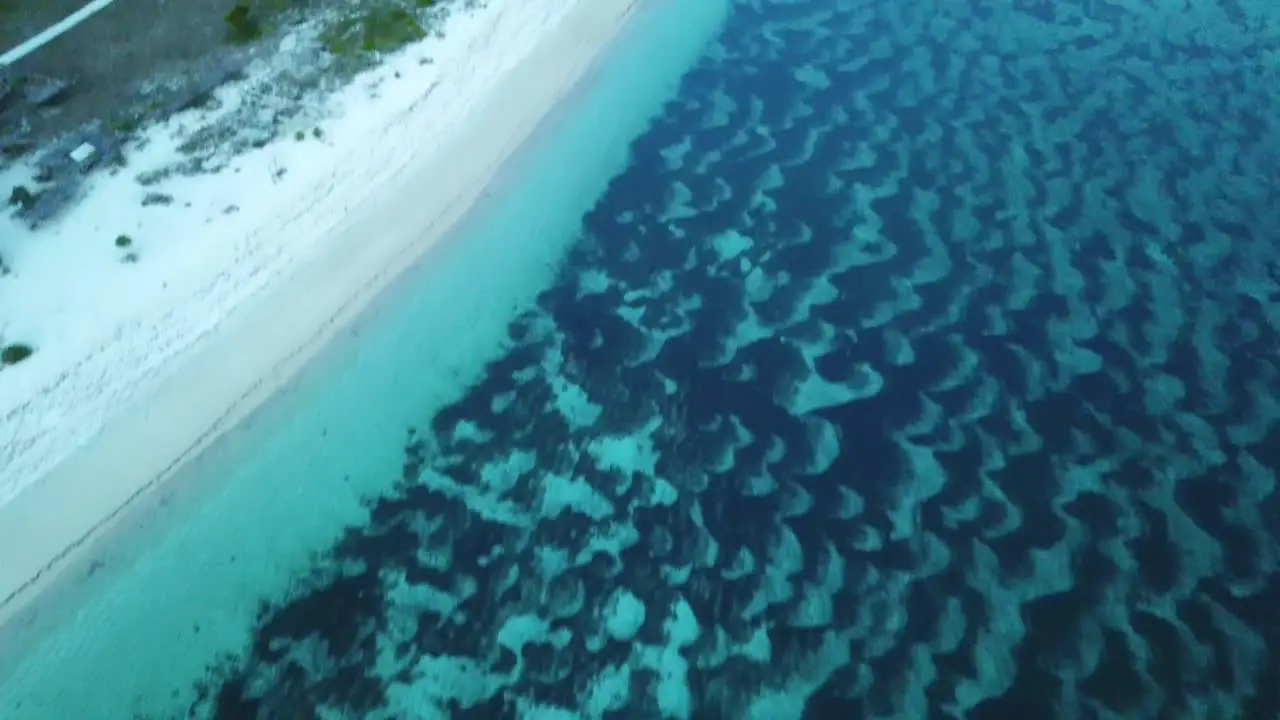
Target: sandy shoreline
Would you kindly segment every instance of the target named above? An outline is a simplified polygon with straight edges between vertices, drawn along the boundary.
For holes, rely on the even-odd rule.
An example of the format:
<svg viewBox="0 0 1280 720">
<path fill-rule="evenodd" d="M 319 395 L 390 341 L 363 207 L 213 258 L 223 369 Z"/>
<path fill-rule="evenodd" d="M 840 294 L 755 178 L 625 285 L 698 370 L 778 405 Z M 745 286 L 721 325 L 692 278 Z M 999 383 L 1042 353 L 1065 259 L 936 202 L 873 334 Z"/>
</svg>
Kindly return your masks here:
<svg viewBox="0 0 1280 720">
<path fill-rule="evenodd" d="M 117 529 L 122 535 L 155 501 L 156 490 L 219 437 L 252 414 L 345 329 L 378 294 L 429 251 L 484 193 L 493 176 L 591 67 L 593 61 L 622 28 L 639 0 L 581 0 L 459 122 L 459 134 L 443 147 L 420 149 L 403 170 L 382 178 L 326 238 L 320 255 L 239 308 L 191 353 L 185 354 L 156 391 L 110 420 L 99 434 L 51 473 L 0 508 L 0 645 L 16 640 L 35 614 L 34 601 L 51 590 L 72 592 L 86 573 L 67 571 L 91 569 L 95 550 L 109 543 Z"/>
</svg>

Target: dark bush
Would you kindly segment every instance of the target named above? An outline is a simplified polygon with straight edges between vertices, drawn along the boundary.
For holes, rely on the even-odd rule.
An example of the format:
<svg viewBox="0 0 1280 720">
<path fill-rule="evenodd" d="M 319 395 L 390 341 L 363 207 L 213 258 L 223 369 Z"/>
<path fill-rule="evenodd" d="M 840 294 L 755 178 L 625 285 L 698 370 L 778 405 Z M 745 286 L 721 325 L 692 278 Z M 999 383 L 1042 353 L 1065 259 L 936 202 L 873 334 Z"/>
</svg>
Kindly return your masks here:
<svg viewBox="0 0 1280 720">
<path fill-rule="evenodd" d="M 9 205 L 18 207 L 23 210 L 29 210 L 35 203 L 36 197 L 29 189 L 22 185 L 16 185 L 12 190 L 9 199 Z"/>
<path fill-rule="evenodd" d="M 262 25 L 253 14 L 248 2 L 240 1 L 225 15 L 224 19 L 228 26 L 228 38 L 231 42 L 239 44 L 251 42 L 262 35 Z"/>
<path fill-rule="evenodd" d="M 14 365 L 28 358 L 34 353 L 34 349 L 28 345 L 20 344 L 11 344 L 0 349 L 0 365 Z"/>
</svg>

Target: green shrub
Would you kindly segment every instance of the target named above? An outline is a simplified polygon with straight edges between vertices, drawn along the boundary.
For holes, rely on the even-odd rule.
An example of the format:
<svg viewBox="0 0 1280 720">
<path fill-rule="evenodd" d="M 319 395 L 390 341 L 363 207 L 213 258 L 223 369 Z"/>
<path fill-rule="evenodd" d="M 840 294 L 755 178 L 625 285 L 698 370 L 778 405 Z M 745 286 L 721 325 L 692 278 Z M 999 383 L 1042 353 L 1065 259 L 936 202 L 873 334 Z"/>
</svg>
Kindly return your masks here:
<svg viewBox="0 0 1280 720">
<path fill-rule="evenodd" d="M 332 28 L 322 33 L 321 39 L 327 51 L 337 56 L 348 56 L 360 53 L 382 53 L 391 52 L 426 37 L 427 33 L 413 16 L 403 8 L 383 4 L 369 9 L 362 15 L 345 18 Z"/>
<path fill-rule="evenodd" d="M 24 344 L 12 344 L 3 347 L 0 351 L 0 365 L 14 365 L 30 357 L 34 352 L 33 348 Z"/>
<path fill-rule="evenodd" d="M 121 234 L 115 240 L 115 246 L 118 248 L 127 248 L 132 246 L 133 242 L 132 238 L 130 236 Z"/>
<path fill-rule="evenodd" d="M 260 21 L 253 14 L 247 0 L 241 0 L 223 17 L 228 27 L 228 38 L 230 42 L 238 44 L 248 43 L 260 37 L 263 31 Z"/>
<path fill-rule="evenodd" d="M 16 185 L 11 192 L 8 205 L 17 207 L 23 210 L 28 210 L 36 203 L 36 196 L 29 189 L 22 185 Z"/>
</svg>

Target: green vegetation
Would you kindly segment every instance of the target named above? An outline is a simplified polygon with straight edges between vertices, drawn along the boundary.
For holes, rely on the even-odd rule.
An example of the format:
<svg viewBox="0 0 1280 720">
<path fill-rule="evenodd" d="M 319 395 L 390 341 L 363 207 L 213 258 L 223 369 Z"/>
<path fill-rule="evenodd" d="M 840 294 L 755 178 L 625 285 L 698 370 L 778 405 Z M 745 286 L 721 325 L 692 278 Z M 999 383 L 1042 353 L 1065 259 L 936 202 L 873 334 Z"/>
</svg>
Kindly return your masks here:
<svg viewBox="0 0 1280 720">
<path fill-rule="evenodd" d="M 427 34 L 421 25 L 407 9 L 384 2 L 366 10 L 362 14 L 345 18 L 321 34 L 321 40 L 327 51 L 336 56 L 348 57 L 366 53 L 385 53 L 394 51 L 414 42 L 425 38 Z M 430 0 L 416 0 L 422 8 L 434 3 Z"/>
<path fill-rule="evenodd" d="M 24 344 L 11 344 L 3 347 L 0 351 L 0 365 L 14 365 L 30 357 L 34 352 L 33 348 Z"/>
<path fill-rule="evenodd" d="M 122 113 L 111 118 L 108 122 L 109 127 L 116 132 L 122 134 L 129 134 L 135 131 L 140 127 L 141 119 L 140 115 Z"/>
<path fill-rule="evenodd" d="M 36 196 L 29 189 L 22 185 L 17 185 L 12 189 L 8 205 L 17 207 L 22 210 L 28 210 L 35 204 Z"/>
<path fill-rule="evenodd" d="M 239 0 L 234 7 L 223 17 L 228 27 L 228 41 L 237 44 L 242 44 L 250 42 L 260 37 L 263 33 L 262 25 L 258 18 L 252 11 L 247 0 Z"/>
<path fill-rule="evenodd" d="M 122 234 L 115 239 L 115 246 L 118 248 L 128 248 L 133 245 L 133 241 L 130 236 Z"/>
</svg>

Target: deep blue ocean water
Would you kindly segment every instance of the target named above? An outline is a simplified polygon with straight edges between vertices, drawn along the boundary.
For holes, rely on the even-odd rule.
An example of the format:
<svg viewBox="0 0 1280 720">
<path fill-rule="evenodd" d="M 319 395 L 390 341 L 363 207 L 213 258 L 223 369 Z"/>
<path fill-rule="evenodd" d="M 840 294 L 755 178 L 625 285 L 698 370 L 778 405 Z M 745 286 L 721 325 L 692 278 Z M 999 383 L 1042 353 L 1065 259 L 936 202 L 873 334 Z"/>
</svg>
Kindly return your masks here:
<svg viewBox="0 0 1280 720">
<path fill-rule="evenodd" d="M 250 651 L 211 670 L 200 713 L 223 718 L 417 717 L 788 718 L 1207 718 L 1273 718 L 1280 712 L 1280 587 L 1276 471 L 1280 464 L 1280 281 L 1277 176 L 1280 58 L 1262 25 L 1274 12 L 1236 0 L 1175 9 L 1172 3 L 1043 2 L 1038 0 L 737 0 L 729 20 L 593 208 L 554 285 L 510 327 L 509 349 L 460 400 L 411 429 L 397 491 L 370 502 L 370 517 L 317 557 L 314 576 L 291 597 L 263 608 Z"/>
</svg>

